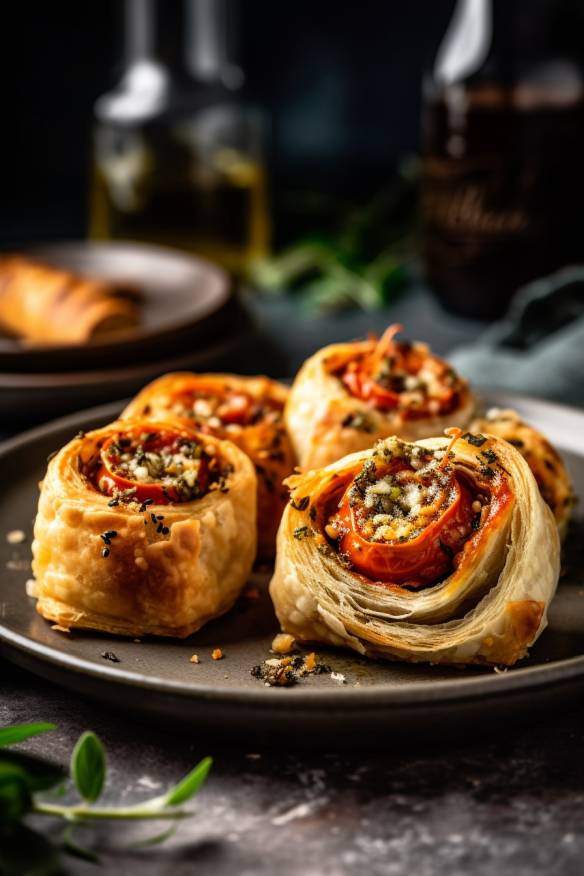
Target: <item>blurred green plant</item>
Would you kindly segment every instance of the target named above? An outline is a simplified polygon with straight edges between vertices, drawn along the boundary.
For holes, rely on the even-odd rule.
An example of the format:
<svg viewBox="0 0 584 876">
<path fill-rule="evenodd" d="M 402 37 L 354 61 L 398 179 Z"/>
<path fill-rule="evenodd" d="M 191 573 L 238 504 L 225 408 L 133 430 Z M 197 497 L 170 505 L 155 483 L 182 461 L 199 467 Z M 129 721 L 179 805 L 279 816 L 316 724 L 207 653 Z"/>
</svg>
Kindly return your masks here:
<svg viewBox="0 0 584 876">
<path fill-rule="evenodd" d="M 174 821 L 191 816 L 193 810 L 182 808 L 201 788 L 212 765 L 212 758 L 206 757 L 186 776 L 164 794 L 136 805 L 119 807 L 95 805 L 104 788 L 107 770 L 106 756 L 102 743 L 92 731 L 85 731 L 78 740 L 71 756 L 70 775 L 79 800 L 71 804 L 56 802 L 68 793 L 66 773 L 61 769 L 19 752 L 3 752 L 0 758 L 0 876 L 46 876 L 58 872 L 61 852 L 99 864 L 97 854 L 76 842 L 74 827 L 97 821 L 140 821 L 147 820 Z M 36 735 L 56 729 L 51 723 L 36 723 L 0 728 L 0 748 L 6 748 Z M 24 820 L 31 815 L 49 816 L 64 821 L 67 825 L 56 840 L 32 829 Z M 140 845 L 152 845 L 165 841 L 174 831 L 168 830 L 148 839 Z"/>
<path fill-rule="evenodd" d="M 383 307 L 411 280 L 411 265 L 414 255 L 414 242 L 417 210 L 418 162 L 413 158 L 403 161 L 393 182 L 364 207 L 347 208 L 339 213 L 333 230 L 308 234 L 278 254 L 258 261 L 252 266 L 251 282 L 262 291 L 271 294 L 296 293 L 310 309 L 333 310 L 357 306 L 367 310 Z"/>
</svg>

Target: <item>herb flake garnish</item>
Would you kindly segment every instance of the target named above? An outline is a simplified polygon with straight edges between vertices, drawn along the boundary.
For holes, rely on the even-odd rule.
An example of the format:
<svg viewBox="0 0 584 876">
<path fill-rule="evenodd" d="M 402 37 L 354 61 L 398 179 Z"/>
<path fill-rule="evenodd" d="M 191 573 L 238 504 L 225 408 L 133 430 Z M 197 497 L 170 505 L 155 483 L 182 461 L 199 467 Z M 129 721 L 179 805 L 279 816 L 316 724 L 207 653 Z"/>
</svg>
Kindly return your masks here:
<svg viewBox="0 0 584 876">
<path fill-rule="evenodd" d="M 476 447 L 481 447 L 488 439 L 484 435 L 478 434 L 474 434 L 467 432 L 461 437 L 470 444 Z"/>
<path fill-rule="evenodd" d="M 371 417 L 367 413 L 358 411 L 347 414 L 340 424 L 345 428 L 349 428 L 368 433 L 373 433 L 375 430 L 375 426 Z"/>
</svg>

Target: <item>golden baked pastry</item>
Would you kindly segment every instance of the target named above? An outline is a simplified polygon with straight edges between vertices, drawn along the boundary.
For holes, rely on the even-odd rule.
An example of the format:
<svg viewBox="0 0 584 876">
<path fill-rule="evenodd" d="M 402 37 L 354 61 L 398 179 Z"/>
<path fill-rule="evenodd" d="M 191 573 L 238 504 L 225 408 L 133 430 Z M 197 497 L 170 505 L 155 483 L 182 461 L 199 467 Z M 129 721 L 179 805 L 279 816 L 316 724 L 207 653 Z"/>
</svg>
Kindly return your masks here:
<svg viewBox="0 0 584 876">
<path fill-rule="evenodd" d="M 235 444 L 170 423 L 136 419 L 112 424 L 73 439 L 50 462 L 41 489 L 33 543 L 34 593 L 39 614 L 65 628 L 90 628 L 121 635 L 138 636 L 146 634 L 185 637 L 230 608 L 247 579 L 256 551 L 256 477 L 250 460 Z"/>
<path fill-rule="evenodd" d="M 125 410 L 122 416 L 141 416 L 168 419 L 232 441 L 248 454 L 256 469 L 258 484 L 258 553 L 261 558 L 270 558 L 274 556 L 276 532 L 289 494 L 282 481 L 292 473 L 296 461 L 283 421 L 282 414 L 288 391 L 286 387 L 265 377 L 244 377 L 227 374 L 195 374 L 186 372 L 165 375 L 144 388 Z"/>
<path fill-rule="evenodd" d="M 393 435 L 412 440 L 439 434 L 448 426 L 466 426 L 474 412 L 474 399 L 466 382 L 444 361 L 433 354 L 424 343 L 397 341 L 395 335 L 402 327 L 393 324 L 380 339 L 335 344 L 320 350 L 304 363 L 291 388 L 285 412 L 285 421 L 301 467 L 305 470 L 326 465 L 349 453 L 369 448 L 379 439 Z"/>
<path fill-rule="evenodd" d="M 482 417 L 475 419 L 470 426 L 470 430 L 493 434 L 504 439 L 516 447 L 527 462 L 534 475 L 542 496 L 551 509 L 556 521 L 561 537 L 565 536 L 567 528 L 575 502 L 575 494 L 570 476 L 558 452 L 542 433 L 525 423 L 516 411 L 507 409 L 503 410 L 492 408 Z"/>
<path fill-rule="evenodd" d="M 0 256 L 0 327 L 35 344 L 82 344 L 94 339 L 135 327 L 139 320 L 138 298 L 136 291 L 108 281 L 85 277 L 16 255 Z"/>
<path fill-rule="evenodd" d="M 351 454 L 325 468 L 290 477 L 291 503 L 285 511 L 278 536 L 276 569 L 269 589 L 283 630 L 300 640 L 347 646 L 363 655 L 415 662 L 511 665 L 524 656 L 546 625 L 546 612 L 558 582 L 560 545 L 553 516 L 542 498 L 530 468 L 518 451 L 501 438 L 452 430 L 452 442 L 439 437 L 408 443 L 394 437 L 380 441 L 372 450 Z"/>
</svg>

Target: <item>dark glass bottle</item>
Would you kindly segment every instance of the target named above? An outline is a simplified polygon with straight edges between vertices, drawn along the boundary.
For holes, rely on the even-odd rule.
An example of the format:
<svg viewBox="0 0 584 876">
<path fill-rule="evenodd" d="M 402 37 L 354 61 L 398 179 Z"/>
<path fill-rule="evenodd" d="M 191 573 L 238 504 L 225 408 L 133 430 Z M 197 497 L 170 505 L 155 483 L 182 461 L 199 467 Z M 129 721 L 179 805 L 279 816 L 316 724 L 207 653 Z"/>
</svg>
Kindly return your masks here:
<svg viewBox="0 0 584 876">
<path fill-rule="evenodd" d="M 448 308 L 470 316 L 493 318 L 505 310 L 513 293 L 521 284 L 566 264 L 584 261 L 584 235 L 580 226 L 584 192 L 584 7 L 578 0 L 459 0 L 430 77 L 424 84 L 422 213 L 425 268 L 428 281 Z"/>
<path fill-rule="evenodd" d="M 257 111 L 238 98 L 243 78 L 240 70 L 229 61 L 227 1 L 218 0 L 125 0 L 124 59 L 121 80 L 113 90 L 99 98 L 95 106 L 94 147 L 90 234 L 97 239 L 131 239 L 178 247 L 209 257 L 240 275 L 252 260 L 265 254 L 270 236 L 266 188 L 263 119 Z"/>
</svg>

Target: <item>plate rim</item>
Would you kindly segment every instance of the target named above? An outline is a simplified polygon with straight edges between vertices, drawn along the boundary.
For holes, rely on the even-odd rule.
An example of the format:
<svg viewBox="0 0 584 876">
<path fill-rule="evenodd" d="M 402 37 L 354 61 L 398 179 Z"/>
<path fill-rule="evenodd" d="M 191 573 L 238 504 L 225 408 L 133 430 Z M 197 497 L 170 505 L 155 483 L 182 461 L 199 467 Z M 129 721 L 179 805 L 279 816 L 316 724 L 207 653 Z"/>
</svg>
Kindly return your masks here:
<svg viewBox="0 0 584 876">
<path fill-rule="evenodd" d="M 208 703 L 227 705 L 237 704 L 254 708 L 269 706 L 274 695 L 280 702 L 297 711 L 310 710 L 324 702 L 347 712 L 361 709 L 374 710 L 391 707 L 415 707 L 461 703 L 534 691 L 584 676 L 584 654 L 501 672 L 490 671 L 485 666 L 485 673 L 458 679 L 444 679 L 387 686 L 378 684 L 371 688 L 359 687 L 312 688 L 308 686 L 288 689 L 258 687 L 257 690 L 226 686 L 216 687 L 206 684 L 181 682 L 99 664 L 54 648 L 10 629 L 0 619 L 0 646 L 10 659 L 11 649 L 32 659 L 36 667 L 48 664 L 79 679 L 88 676 L 98 683 L 115 684 L 118 690 L 128 686 L 190 700 L 200 699 Z M 97 419 L 110 422 L 122 408 L 124 401 L 115 401 L 67 415 L 30 429 L 0 443 L 0 460 L 31 443 L 67 428 L 74 430 Z M 561 414 L 584 424 L 584 412 L 569 406 L 532 397 L 494 391 L 481 394 L 487 403 L 511 405 L 534 405 Z M 584 447 L 577 451 L 584 455 Z"/>
<path fill-rule="evenodd" d="M 180 323 L 174 322 L 161 329 L 152 328 L 148 329 L 140 328 L 121 333 L 117 339 L 115 335 L 110 340 L 83 345 L 88 352 L 96 356 L 111 353 L 128 344 L 140 344 L 174 335 L 178 332 L 198 325 L 225 306 L 233 289 L 233 282 L 228 273 L 219 265 L 199 255 L 177 248 L 131 239 L 115 240 L 68 239 L 47 241 L 42 240 L 20 244 L 16 243 L 2 250 L 2 254 L 11 252 L 29 254 L 34 259 L 35 253 L 48 252 L 52 249 L 72 247 L 100 250 L 129 248 L 166 256 L 177 257 L 196 266 L 216 281 L 218 293 L 216 302 L 206 304 L 195 318 L 191 317 L 186 322 Z M 1 337 L 0 342 L 0 356 L 7 359 L 14 359 L 30 353 L 41 356 L 53 353 L 64 354 L 71 350 L 78 350 L 79 344 L 41 344 L 25 348 L 18 344 L 18 338 Z M 4 346 L 3 341 L 14 342 L 14 346 Z"/>
</svg>

